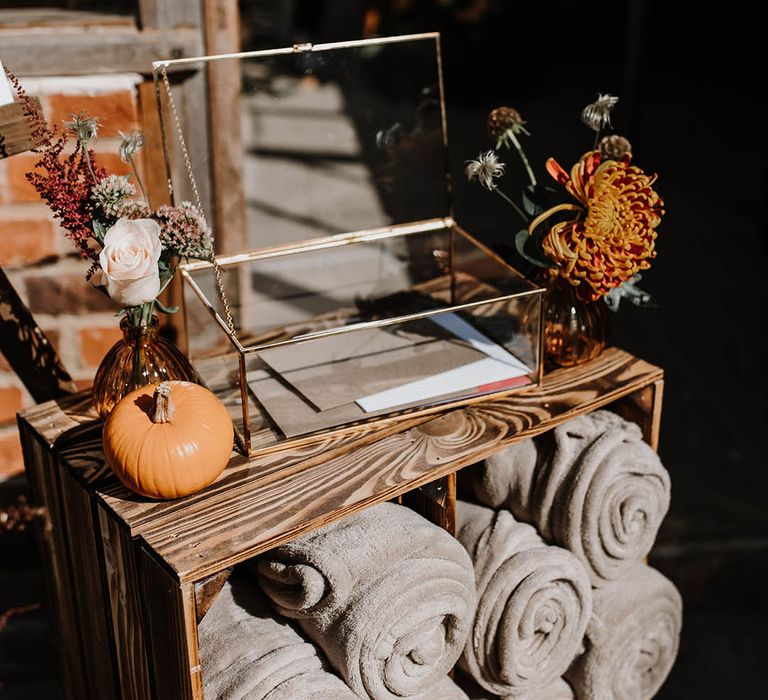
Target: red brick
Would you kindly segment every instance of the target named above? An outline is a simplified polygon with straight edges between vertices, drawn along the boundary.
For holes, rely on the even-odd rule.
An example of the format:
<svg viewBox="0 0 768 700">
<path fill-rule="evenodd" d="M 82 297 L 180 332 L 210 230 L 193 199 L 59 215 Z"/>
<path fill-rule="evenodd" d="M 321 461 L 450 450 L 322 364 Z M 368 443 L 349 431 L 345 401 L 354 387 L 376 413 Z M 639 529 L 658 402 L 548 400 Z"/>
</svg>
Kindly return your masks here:
<svg viewBox="0 0 768 700">
<path fill-rule="evenodd" d="M 9 201 L 16 202 L 40 202 L 41 198 L 35 189 L 26 179 L 26 173 L 34 170 L 36 164 L 39 159 L 37 154 L 26 153 L 28 154 L 20 154 L 6 160 L 8 186 L 7 193 Z"/>
<path fill-rule="evenodd" d="M 18 475 L 24 471 L 24 465 L 21 447 L 17 429 L 5 431 L 0 435 L 0 481 Z"/>
<path fill-rule="evenodd" d="M 137 127 L 137 116 L 136 101 L 134 95 L 127 90 L 97 95 L 52 95 L 48 97 L 49 110 L 47 115 L 50 123 L 61 128 L 64 121 L 70 121 L 73 114 L 77 115 L 84 111 L 89 116 L 97 118 L 101 126 L 99 132 L 100 136 L 114 136 L 119 131 L 127 132 Z"/>
<path fill-rule="evenodd" d="M 0 423 L 7 423 L 15 421 L 17 411 L 22 410 L 22 393 L 19 387 L 13 386 L 0 387 Z"/>
<path fill-rule="evenodd" d="M 44 269 L 38 272 L 27 276 L 24 281 L 29 301 L 29 307 L 32 313 L 64 314 L 69 313 L 82 315 L 97 311 L 117 311 L 118 307 L 109 297 L 93 288 L 85 279 L 85 275 L 55 273 L 45 274 Z"/>
<path fill-rule="evenodd" d="M 52 221 L 46 218 L 12 218 L 8 219 L 0 219 L 0 265 L 7 266 L 33 264 L 52 257 L 56 256 L 56 233 Z"/>
<path fill-rule="evenodd" d="M 7 190 L 7 201 L 21 203 L 38 202 L 42 201 L 39 194 L 26 178 L 27 173 L 35 170 L 35 166 L 39 159 L 37 154 L 21 154 L 7 159 L 6 164 L 8 185 Z M 99 152 L 97 141 L 94 159 L 97 165 L 102 167 L 110 174 L 131 174 L 132 170 L 129 164 L 123 163 L 117 152 Z"/>
<path fill-rule="evenodd" d="M 113 327 L 93 328 L 84 329 L 80 331 L 80 342 L 82 354 L 83 364 L 88 366 L 97 367 L 114 344 L 123 337 L 117 323 Z"/>
<path fill-rule="evenodd" d="M 103 167 L 106 171 L 108 175 L 114 174 L 129 175 L 133 173 L 130 165 L 123 162 L 117 153 L 108 152 L 102 153 L 97 151 L 95 154 L 95 161 L 97 165 Z M 135 183 L 133 178 L 130 180 Z"/>
</svg>

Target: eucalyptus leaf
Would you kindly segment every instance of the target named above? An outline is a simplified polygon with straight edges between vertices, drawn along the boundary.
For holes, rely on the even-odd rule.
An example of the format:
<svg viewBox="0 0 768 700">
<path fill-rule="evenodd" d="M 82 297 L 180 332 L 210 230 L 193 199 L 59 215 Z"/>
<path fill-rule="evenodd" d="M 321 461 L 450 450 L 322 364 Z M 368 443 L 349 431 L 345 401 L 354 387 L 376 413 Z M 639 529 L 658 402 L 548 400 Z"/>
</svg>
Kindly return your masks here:
<svg viewBox="0 0 768 700">
<path fill-rule="evenodd" d="M 531 246 L 531 239 L 526 229 L 521 229 L 515 236 L 515 247 L 518 253 L 526 260 L 530 263 L 538 267 L 545 268 L 554 267 L 552 261 L 545 257 L 538 255 L 534 250 L 530 250 Z"/>
<path fill-rule="evenodd" d="M 522 193 L 523 208 L 528 215 L 534 217 L 553 206 L 556 199 L 557 191 L 550 186 L 537 184 L 525 187 Z"/>
<path fill-rule="evenodd" d="M 179 308 L 178 306 L 168 307 L 163 304 L 159 299 L 155 299 L 155 306 L 160 312 L 168 314 L 172 314 L 178 312 Z"/>
</svg>

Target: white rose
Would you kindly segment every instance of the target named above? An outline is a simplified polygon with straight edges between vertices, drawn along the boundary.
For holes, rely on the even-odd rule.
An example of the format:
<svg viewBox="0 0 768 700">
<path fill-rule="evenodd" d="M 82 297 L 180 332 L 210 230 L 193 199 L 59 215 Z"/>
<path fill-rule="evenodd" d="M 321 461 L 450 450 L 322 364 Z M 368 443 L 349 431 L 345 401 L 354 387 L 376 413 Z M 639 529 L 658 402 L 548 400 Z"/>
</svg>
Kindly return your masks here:
<svg viewBox="0 0 768 700">
<path fill-rule="evenodd" d="M 160 287 L 158 261 L 162 251 L 162 244 L 159 237 L 160 227 L 156 221 L 149 219 L 132 219 L 120 218 L 106 233 L 99 259 L 108 293 L 116 302 L 125 307 L 137 306 L 153 300 L 158 294 Z"/>
</svg>

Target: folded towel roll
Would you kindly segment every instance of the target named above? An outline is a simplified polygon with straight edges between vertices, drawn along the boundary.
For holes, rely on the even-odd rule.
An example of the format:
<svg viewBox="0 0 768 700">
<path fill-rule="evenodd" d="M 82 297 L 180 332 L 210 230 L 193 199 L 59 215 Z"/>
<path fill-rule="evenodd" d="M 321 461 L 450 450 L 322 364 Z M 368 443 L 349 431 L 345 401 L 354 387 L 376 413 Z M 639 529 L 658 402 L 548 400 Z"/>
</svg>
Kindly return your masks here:
<svg viewBox="0 0 768 700">
<path fill-rule="evenodd" d="M 546 545 L 530 525 L 517 522 L 507 510 L 498 511 L 459 500 L 457 504 L 457 537 L 469 553 L 474 563 L 478 595 L 478 603 L 471 634 L 459 663 L 461 668 L 484 688 L 502 697 L 537 697 L 564 673 L 580 649 L 592 606 L 592 591 L 585 569 L 572 554 L 562 548 Z"/>
<path fill-rule="evenodd" d="M 473 484 L 477 500 L 493 508 L 506 507 L 519 520 L 533 524 L 546 541 L 566 548 L 578 557 L 586 568 L 593 586 L 598 587 L 621 576 L 647 555 L 653 544 L 670 502 L 670 477 L 654 450 L 643 441 L 639 426 L 603 409 L 578 417 L 533 440 L 524 441 L 488 458 L 475 477 Z"/>
<path fill-rule="evenodd" d="M 454 538 L 410 509 L 391 503 L 381 503 L 302 537 L 262 555 L 256 565 L 261 586 L 279 612 L 297 620 L 309 637 L 319 645 L 353 691 L 361 697 L 388 700 L 402 697 L 423 698 L 452 697 L 436 695 L 439 684 L 454 693 L 460 693 L 445 676 L 458 659 L 467 638 L 476 600 L 474 572 L 467 552 Z"/>
<path fill-rule="evenodd" d="M 682 599 L 674 584 L 653 568 L 639 564 L 621 579 L 594 591 L 594 612 L 586 633 L 586 652 L 577 659 L 565 675 L 579 700 L 646 700 L 653 697 L 667 678 L 677 655 L 682 624 Z"/>
<path fill-rule="evenodd" d="M 256 584 L 243 581 L 230 581 L 224 586 L 199 626 L 199 643 L 205 699 L 211 700 L 356 700 L 356 696 L 332 670 L 319 651 L 309 643 L 286 621 L 279 621 Z"/>
<path fill-rule="evenodd" d="M 558 678 L 551 684 L 539 689 L 520 695 L 502 697 L 502 700 L 574 700 L 574 695 L 572 690 L 568 684 L 564 679 Z M 491 693 L 477 685 L 464 674 L 459 674 L 457 681 L 458 685 L 465 691 L 469 700 L 499 700 L 499 696 Z"/>
</svg>

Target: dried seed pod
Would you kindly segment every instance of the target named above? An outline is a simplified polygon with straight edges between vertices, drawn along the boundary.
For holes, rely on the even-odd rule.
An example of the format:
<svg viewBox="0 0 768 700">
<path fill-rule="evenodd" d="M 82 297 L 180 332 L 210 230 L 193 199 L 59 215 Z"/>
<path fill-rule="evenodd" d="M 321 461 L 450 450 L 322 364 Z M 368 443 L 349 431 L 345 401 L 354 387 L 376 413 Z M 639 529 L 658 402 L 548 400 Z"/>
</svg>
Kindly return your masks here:
<svg viewBox="0 0 768 700">
<path fill-rule="evenodd" d="M 518 111 L 510 107 L 501 106 L 496 108 L 490 112 L 487 121 L 487 128 L 488 132 L 492 138 L 498 139 L 507 131 L 523 125 L 522 117 Z"/>
<path fill-rule="evenodd" d="M 627 154 L 631 154 L 632 149 L 630 141 L 621 135 L 613 134 L 602 138 L 599 144 L 600 151 L 603 157 L 618 160 Z"/>
</svg>

